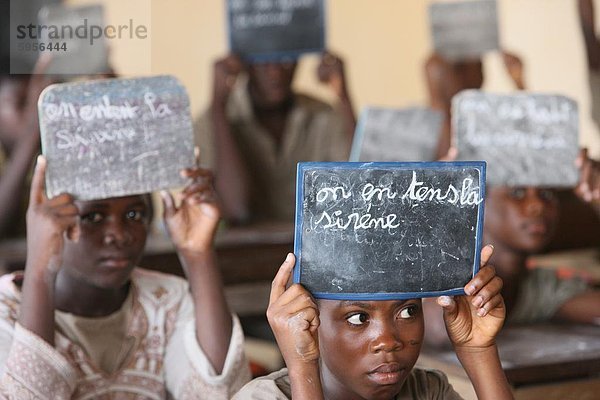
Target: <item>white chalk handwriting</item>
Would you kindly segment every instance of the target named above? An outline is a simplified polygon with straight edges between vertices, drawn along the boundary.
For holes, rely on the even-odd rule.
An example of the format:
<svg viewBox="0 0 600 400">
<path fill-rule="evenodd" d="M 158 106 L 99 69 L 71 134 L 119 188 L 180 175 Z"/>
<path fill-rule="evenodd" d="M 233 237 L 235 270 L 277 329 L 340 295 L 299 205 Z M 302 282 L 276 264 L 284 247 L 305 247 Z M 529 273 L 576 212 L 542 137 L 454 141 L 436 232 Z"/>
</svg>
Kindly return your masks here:
<svg viewBox="0 0 600 400">
<path fill-rule="evenodd" d="M 375 217 L 368 213 L 362 215 L 356 212 L 351 213 L 346 217 L 342 216 L 342 210 L 337 210 L 332 213 L 325 211 L 322 213 L 320 218 L 315 222 L 315 226 L 322 225 L 322 229 L 338 229 L 345 230 L 352 225 L 354 230 L 383 229 L 393 229 L 399 227 L 400 223 L 395 223 L 397 219 L 397 215 L 392 213 L 385 216 Z"/>
<path fill-rule="evenodd" d="M 425 202 L 445 203 L 459 208 L 477 206 L 484 200 L 480 195 L 480 188 L 474 179 L 468 176 L 459 181 L 458 185 L 446 184 L 442 187 L 437 187 L 419 180 L 416 171 L 412 171 L 412 176 L 408 186 L 401 196 L 389 185 L 378 187 L 371 183 L 365 183 L 362 187 L 358 185 L 355 189 L 365 206 L 359 210 L 353 208 L 351 214 L 344 213 L 343 209 L 336 209 L 335 204 L 344 201 L 352 196 L 352 191 L 343 186 L 323 187 L 318 190 L 316 196 L 316 202 L 328 206 L 326 210 L 320 212 L 312 219 L 314 228 L 341 230 L 353 229 L 355 231 L 361 230 L 384 229 L 393 230 L 401 225 L 397 214 L 390 213 L 379 216 L 372 213 L 372 205 L 395 201 L 410 202 L 413 207 Z M 330 207 L 329 203 L 333 203 Z"/>
<path fill-rule="evenodd" d="M 56 147 L 60 150 L 65 150 L 73 148 L 77 148 L 81 146 L 88 147 L 108 142 L 115 142 L 127 140 L 132 140 L 136 135 L 136 131 L 131 128 L 123 128 L 104 131 L 96 131 L 86 132 L 85 135 L 78 133 L 72 133 L 67 130 L 60 130 L 56 132 Z"/>
<path fill-rule="evenodd" d="M 109 95 L 104 95 L 94 104 L 79 104 L 61 101 L 57 103 L 47 103 L 43 104 L 44 117 L 49 121 L 54 121 L 68 119 L 78 119 L 87 122 L 91 122 L 97 120 L 115 120 L 120 121 L 137 119 L 141 111 L 139 106 L 132 105 L 129 101 L 125 101 L 121 104 L 117 105 L 112 103 Z M 157 102 L 157 97 L 153 92 L 148 92 L 143 95 L 144 102 L 147 107 L 151 117 L 155 119 L 163 118 L 172 114 L 168 104 Z"/>
<path fill-rule="evenodd" d="M 417 181 L 416 172 L 413 171 L 411 183 L 407 191 L 403 194 L 402 199 L 406 199 L 415 200 L 420 202 L 425 201 L 432 201 L 436 200 L 440 202 L 446 202 L 455 205 L 465 206 L 466 205 L 479 205 L 483 200 L 480 196 L 478 186 L 473 186 L 473 179 L 469 177 L 463 179 L 460 189 L 450 183 L 445 191 L 439 188 L 423 186 L 424 182 Z"/>
</svg>

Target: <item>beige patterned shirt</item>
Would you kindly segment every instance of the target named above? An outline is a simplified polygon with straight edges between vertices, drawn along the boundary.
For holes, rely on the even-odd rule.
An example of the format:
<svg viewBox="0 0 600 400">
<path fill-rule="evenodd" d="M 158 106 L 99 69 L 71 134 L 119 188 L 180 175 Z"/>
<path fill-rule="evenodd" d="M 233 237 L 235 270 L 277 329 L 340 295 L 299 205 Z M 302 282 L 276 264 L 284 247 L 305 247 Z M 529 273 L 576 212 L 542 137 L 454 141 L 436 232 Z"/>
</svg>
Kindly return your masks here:
<svg viewBox="0 0 600 400">
<path fill-rule="evenodd" d="M 243 352 L 243 335 L 239 322 L 235 316 L 232 336 L 224 368 L 221 374 L 217 374 L 196 340 L 193 306 L 187 282 L 178 277 L 139 269 L 132 273 L 131 300 L 125 303 L 127 318 L 125 336 L 130 346 L 112 373 L 102 369 L 85 348 L 97 342 L 73 338 L 65 334 L 69 329 L 60 329 L 55 332 L 55 348 L 17 323 L 20 301 L 20 291 L 13 281 L 18 274 L 9 274 L 0 278 L 0 399 L 46 399 L 50 400 L 75 399 L 229 399 L 250 377 L 248 365 Z"/>
</svg>

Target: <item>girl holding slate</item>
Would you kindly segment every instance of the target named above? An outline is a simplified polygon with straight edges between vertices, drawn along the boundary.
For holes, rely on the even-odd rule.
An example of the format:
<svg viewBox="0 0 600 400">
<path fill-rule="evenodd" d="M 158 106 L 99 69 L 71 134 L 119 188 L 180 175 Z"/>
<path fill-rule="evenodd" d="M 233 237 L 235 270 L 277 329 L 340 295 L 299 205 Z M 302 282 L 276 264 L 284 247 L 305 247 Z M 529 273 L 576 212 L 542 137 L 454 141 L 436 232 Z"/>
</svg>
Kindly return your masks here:
<svg viewBox="0 0 600 400">
<path fill-rule="evenodd" d="M 295 261 L 293 254 L 289 254 L 273 282 L 267 315 L 288 368 L 250 382 L 233 399 L 312 399 L 343 400 L 459 399 L 446 377 L 438 371 L 413 369 L 418 357 L 423 339 L 424 321 L 420 299 L 381 301 L 358 301 L 314 300 L 303 286 L 295 284 L 286 289 Z M 500 291 L 503 283 L 495 274 L 494 268 L 486 265 L 493 251 L 492 246 L 486 246 L 481 252 L 482 268 L 465 287 L 466 296 L 440 297 L 449 336 L 459 358 L 470 377 L 480 399 L 513 399 L 512 395 L 501 367 L 494 339 L 504 322 L 505 310 Z"/>
<path fill-rule="evenodd" d="M 181 194 L 178 205 L 169 192 L 162 192 L 165 224 L 179 256 L 189 283 L 179 278 L 134 268 L 141 256 L 149 230 L 152 211 L 148 194 L 89 201 L 77 201 L 67 193 L 48 199 L 45 193 L 46 160 L 40 156 L 34 172 L 27 218 L 27 262 L 24 274 L 5 275 L 0 280 L 0 398 L 17 399 L 125 398 L 130 399 L 227 399 L 250 378 L 242 347 L 243 335 L 238 321 L 228 310 L 213 253 L 213 239 L 220 215 L 212 188 L 210 173 L 200 168 L 191 168 L 181 171 L 191 181 Z"/>
</svg>

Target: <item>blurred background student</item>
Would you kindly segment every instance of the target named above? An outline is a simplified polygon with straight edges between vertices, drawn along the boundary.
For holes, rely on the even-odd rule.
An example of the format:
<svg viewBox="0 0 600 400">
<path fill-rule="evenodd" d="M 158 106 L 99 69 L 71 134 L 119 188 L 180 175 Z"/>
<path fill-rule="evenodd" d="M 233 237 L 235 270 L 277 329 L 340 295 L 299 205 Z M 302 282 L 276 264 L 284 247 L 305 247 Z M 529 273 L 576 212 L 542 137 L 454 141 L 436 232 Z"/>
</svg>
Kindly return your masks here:
<svg viewBox="0 0 600 400">
<path fill-rule="evenodd" d="M 301 161 L 347 161 L 355 125 L 355 117 L 348 89 L 342 59 L 326 51 L 322 56 L 317 72 L 317 79 L 330 87 L 337 100 L 334 107 L 312 97 L 298 92 L 292 87 L 297 65 L 296 60 L 247 64 L 235 55 L 229 55 L 215 62 L 211 106 L 196 123 L 196 134 L 203 158 L 216 172 L 216 186 L 222 202 L 226 218 L 233 223 L 242 223 L 252 221 L 293 221 L 295 212 L 295 186 L 296 164 Z"/>
</svg>

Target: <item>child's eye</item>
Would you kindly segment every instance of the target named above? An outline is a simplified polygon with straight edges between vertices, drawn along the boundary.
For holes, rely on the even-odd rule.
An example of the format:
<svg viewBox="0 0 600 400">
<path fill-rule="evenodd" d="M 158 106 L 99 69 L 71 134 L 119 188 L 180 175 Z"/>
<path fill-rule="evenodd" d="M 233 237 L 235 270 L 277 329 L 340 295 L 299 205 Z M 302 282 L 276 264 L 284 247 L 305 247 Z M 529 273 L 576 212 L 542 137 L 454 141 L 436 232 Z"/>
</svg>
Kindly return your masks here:
<svg viewBox="0 0 600 400">
<path fill-rule="evenodd" d="M 363 313 L 358 313 L 352 315 L 347 318 L 348 323 L 352 325 L 361 325 L 365 323 L 368 319 L 367 314 Z"/>
<path fill-rule="evenodd" d="M 129 210 L 126 214 L 126 218 L 129 220 L 137 221 L 141 221 L 145 217 L 145 213 L 143 211 L 137 210 Z"/>
<path fill-rule="evenodd" d="M 524 199 L 526 194 L 526 190 L 523 188 L 513 188 L 510 193 L 510 197 L 514 199 L 520 200 Z"/>
<path fill-rule="evenodd" d="M 416 305 L 411 305 L 409 306 L 404 308 L 400 311 L 399 316 L 402 319 L 408 319 L 413 317 L 417 314 L 418 308 Z"/>
<path fill-rule="evenodd" d="M 104 217 L 102 213 L 98 212 L 90 212 L 80 216 L 80 220 L 83 222 L 92 223 L 98 223 L 102 221 L 103 217 Z"/>
<path fill-rule="evenodd" d="M 549 189 L 541 189 L 539 192 L 539 196 L 543 201 L 548 202 L 554 201 L 555 197 L 556 197 L 555 192 Z"/>
</svg>

